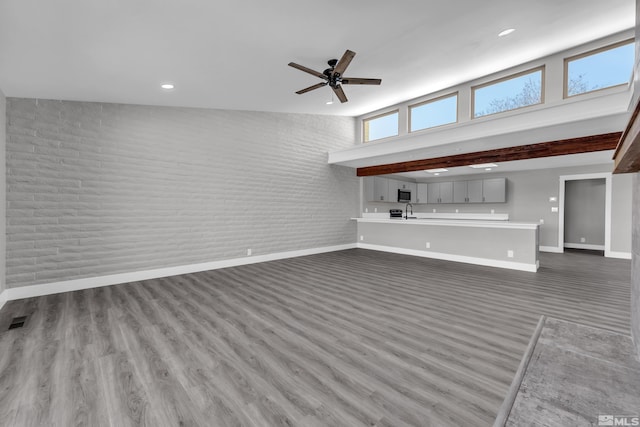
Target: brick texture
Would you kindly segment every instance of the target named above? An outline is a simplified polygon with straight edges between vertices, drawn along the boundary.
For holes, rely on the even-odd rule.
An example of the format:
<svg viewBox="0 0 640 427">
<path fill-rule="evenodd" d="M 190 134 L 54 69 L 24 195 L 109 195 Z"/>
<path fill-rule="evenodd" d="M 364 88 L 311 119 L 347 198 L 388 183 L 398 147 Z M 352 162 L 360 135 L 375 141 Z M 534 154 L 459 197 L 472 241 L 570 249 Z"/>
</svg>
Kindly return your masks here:
<svg viewBox="0 0 640 427">
<path fill-rule="evenodd" d="M 7 288 L 242 257 L 250 247 L 255 255 L 351 243 L 355 242 L 355 225 L 348 218 L 357 216 L 359 183 L 352 169 L 327 165 L 327 151 L 352 146 L 355 140 L 355 119 L 346 117 L 142 106 L 7 98 Z"/>
</svg>

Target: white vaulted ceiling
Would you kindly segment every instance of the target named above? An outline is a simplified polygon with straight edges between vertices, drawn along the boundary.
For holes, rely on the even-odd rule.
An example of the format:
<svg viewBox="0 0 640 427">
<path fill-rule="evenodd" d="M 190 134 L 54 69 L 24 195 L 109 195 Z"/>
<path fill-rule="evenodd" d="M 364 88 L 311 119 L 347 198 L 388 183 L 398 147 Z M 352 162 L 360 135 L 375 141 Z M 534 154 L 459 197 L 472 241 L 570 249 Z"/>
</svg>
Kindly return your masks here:
<svg viewBox="0 0 640 427">
<path fill-rule="evenodd" d="M 355 116 L 464 82 L 635 26 L 635 4 L 633 0 L 495 0 L 482 2 L 474 0 L 406 0 L 399 2 L 367 0 L 308 2 L 296 0 L 215 0 L 155 1 L 147 0 L 59 0 L 0 0 L 0 87 L 7 96 L 231 109 L 346 115 Z M 328 59 L 339 58 L 347 48 L 357 53 L 346 74 L 353 77 L 383 78 L 382 86 L 345 86 L 349 103 L 325 105 L 332 92 L 326 87 L 300 96 L 293 93 L 320 80 L 287 66 L 290 60 L 322 72 Z M 174 82 L 176 89 L 165 93 L 158 86 L 164 82 Z M 500 39 L 497 33 L 512 26 L 517 31 Z"/>
</svg>

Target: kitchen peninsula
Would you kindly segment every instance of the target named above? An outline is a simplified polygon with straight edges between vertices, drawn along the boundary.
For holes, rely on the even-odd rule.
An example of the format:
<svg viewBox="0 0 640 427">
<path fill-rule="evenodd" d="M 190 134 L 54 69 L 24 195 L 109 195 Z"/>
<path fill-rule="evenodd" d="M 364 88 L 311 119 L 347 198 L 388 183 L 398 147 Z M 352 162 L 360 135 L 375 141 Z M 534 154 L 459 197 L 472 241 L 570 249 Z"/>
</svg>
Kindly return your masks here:
<svg viewBox="0 0 640 427">
<path fill-rule="evenodd" d="M 413 218 L 389 218 L 388 214 L 370 214 L 364 213 L 362 218 L 354 218 L 357 222 L 358 247 L 362 248 L 496 267 L 534 272 L 539 268 L 538 251 L 538 223 L 509 222 L 507 214 L 418 214 Z"/>
</svg>

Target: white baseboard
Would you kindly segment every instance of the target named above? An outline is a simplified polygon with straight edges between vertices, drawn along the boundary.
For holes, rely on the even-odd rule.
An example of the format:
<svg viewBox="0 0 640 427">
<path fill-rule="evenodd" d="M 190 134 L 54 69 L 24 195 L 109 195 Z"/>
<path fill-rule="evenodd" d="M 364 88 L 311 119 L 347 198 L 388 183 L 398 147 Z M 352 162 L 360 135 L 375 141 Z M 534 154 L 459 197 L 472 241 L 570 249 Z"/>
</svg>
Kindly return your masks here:
<svg viewBox="0 0 640 427">
<path fill-rule="evenodd" d="M 563 248 L 552 246 L 539 246 L 539 251 L 541 252 L 560 253 L 564 253 Z"/>
<path fill-rule="evenodd" d="M 623 259 L 632 259 L 632 254 L 629 252 L 606 251 L 605 251 L 605 257 Z"/>
<path fill-rule="evenodd" d="M 599 245 L 580 243 L 564 243 L 564 247 L 567 248 L 574 249 L 595 250 L 605 251 L 605 246 L 603 245 Z"/>
<path fill-rule="evenodd" d="M 126 283 L 205 271 L 283 259 L 343 250 L 357 248 L 356 243 L 291 251 L 209 262 L 149 270 L 78 279 L 66 281 L 12 288 L 7 289 L 0 294 L 0 308 L 8 301 L 45 295 Z"/>
<path fill-rule="evenodd" d="M 605 257 L 613 258 L 626 259 L 631 259 L 632 257 L 631 252 L 624 252 L 610 251 L 606 250 L 604 246 L 596 245 L 577 244 L 565 243 L 563 247 L 579 249 L 605 250 Z M 563 253 L 564 252 L 563 248 L 556 247 L 550 246 L 539 246 L 539 252 Z"/>
<path fill-rule="evenodd" d="M 538 268 L 538 264 L 531 264 L 482 258 L 473 257 L 435 252 L 386 246 L 361 243 L 357 243 L 357 247 L 359 248 L 409 255 L 464 263 L 502 268 L 532 272 L 536 272 Z"/>
</svg>

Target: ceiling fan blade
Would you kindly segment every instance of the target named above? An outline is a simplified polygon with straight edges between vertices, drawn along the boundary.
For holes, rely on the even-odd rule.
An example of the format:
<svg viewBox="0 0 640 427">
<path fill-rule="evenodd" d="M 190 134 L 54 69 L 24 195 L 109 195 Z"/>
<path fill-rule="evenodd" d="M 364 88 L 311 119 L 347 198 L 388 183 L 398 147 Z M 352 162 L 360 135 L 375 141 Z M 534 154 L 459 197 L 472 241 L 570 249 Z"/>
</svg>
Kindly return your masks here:
<svg viewBox="0 0 640 427">
<path fill-rule="evenodd" d="M 329 83 L 327 82 L 322 82 L 324 83 L 319 83 L 301 90 L 295 92 L 298 94 L 303 94 L 310 91 L 326 86 Z"/>
<path fill-rule="evenodd" d="M 311 74 L 324 80 L 328 80 L 328 77 L 321 73 L 301 65 L 291 62 L 288 65 L 292 67 L 305 72 Z"/>
<path fill-rule="evenodd" d="M 342 104 L 343 103 L 344 103 L 348 101 L 348 100 L 345 94 L 340 85 L 336 85 L 338 86 L 332 86 L 332 88 L 334 92 Z"/>
<path fill-rule="evenodd" d="M 352 84 L 373 85 L 380 85 L 381 83 L 381 79 L 359 78 L 352 78 L 344 77 L 341 81 L 342 84 Z"/>
<path fill-rule="evenodd" d="M 345 51 L 345 52 L 334 68 L 334 73 L 337 74 L 342 75 L 352 60 L 355 55 L 355 52 L 348 50 Z"/>
</svg>

